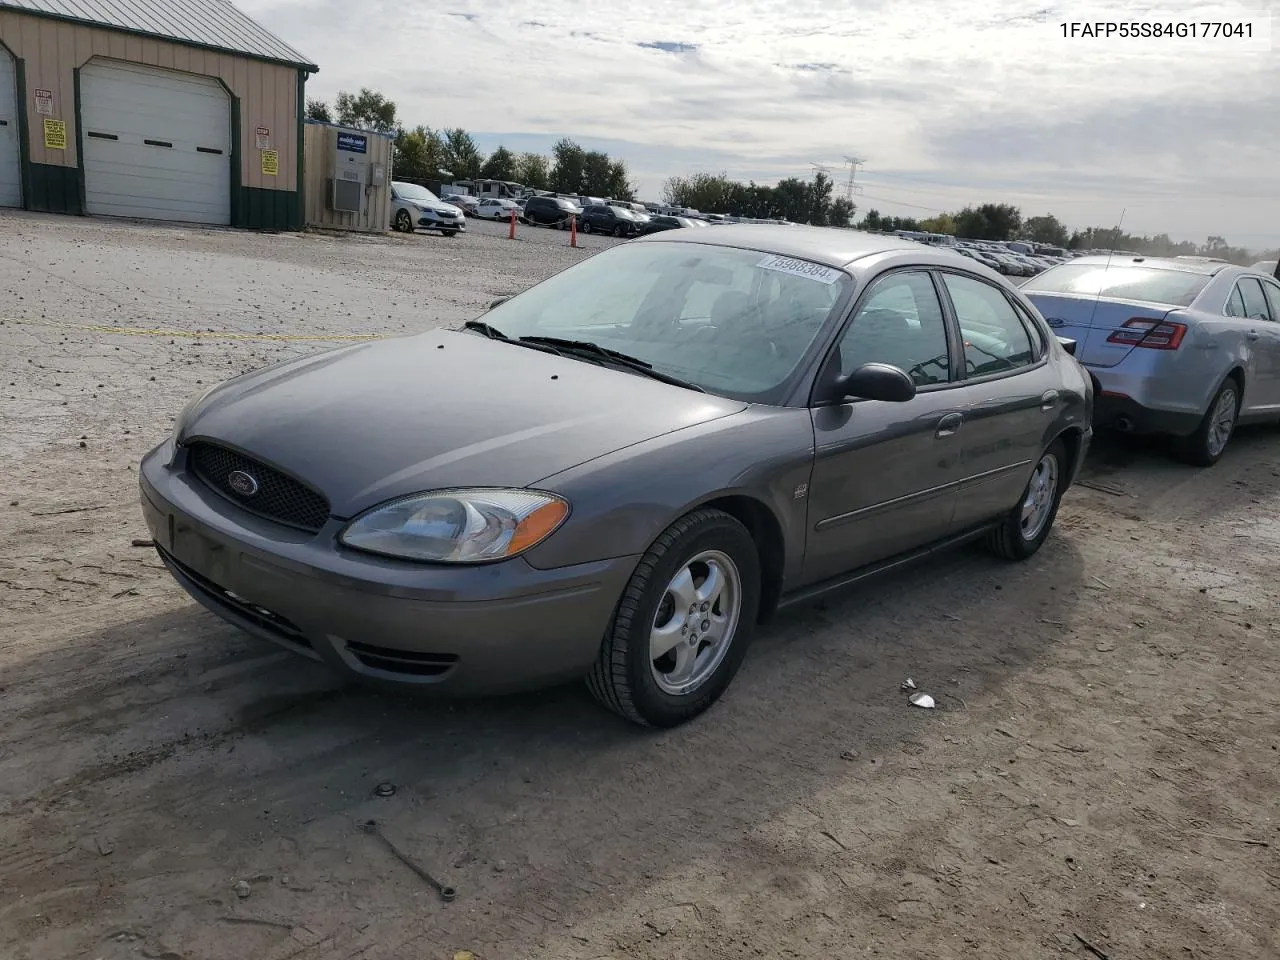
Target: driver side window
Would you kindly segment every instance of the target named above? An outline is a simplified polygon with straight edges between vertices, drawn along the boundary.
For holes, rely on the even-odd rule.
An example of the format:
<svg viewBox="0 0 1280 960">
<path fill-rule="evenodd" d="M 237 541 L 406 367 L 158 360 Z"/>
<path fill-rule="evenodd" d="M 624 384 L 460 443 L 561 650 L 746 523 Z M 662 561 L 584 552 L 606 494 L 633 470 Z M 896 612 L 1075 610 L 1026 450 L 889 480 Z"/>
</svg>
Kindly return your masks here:
<svg viewBox="0 0 1280 960">
<path fill-rule="evenodd" d="M 867 363 L 886 363 L 903 369 L 919 387 L 949 382 L 951 378 L 951 364 L 944 317 L 931 277 L 926 272 L 910 271 L 891 274 L 875 282 L 865 302 L 860 306 L 839 346 L 841 372 L 847 374 Z"/>
</svg>

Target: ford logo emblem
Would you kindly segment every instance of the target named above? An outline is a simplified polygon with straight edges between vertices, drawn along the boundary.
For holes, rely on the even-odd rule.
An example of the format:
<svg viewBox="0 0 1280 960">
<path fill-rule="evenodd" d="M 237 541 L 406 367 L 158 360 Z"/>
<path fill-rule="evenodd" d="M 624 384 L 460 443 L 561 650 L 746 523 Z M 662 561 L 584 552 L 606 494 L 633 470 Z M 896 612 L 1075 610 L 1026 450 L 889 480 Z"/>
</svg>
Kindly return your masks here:
<svg viewBox="0 0 1280 960">
<path fill-rule="evenodd" d="M 1046 321 L 1049 326 L 1053 328 L 1059 328 L 1066 325 L 1066 320 L 1054 317 L 1047 317 Z"/>
<path fill-rule="evenodd" d="M 259 483 L 253 476 L 241 470 L 234 470 L 228 474 L 226 480 L 232 491 L 243 497 L 253 497 L 259 490 Z"/>
</svg>

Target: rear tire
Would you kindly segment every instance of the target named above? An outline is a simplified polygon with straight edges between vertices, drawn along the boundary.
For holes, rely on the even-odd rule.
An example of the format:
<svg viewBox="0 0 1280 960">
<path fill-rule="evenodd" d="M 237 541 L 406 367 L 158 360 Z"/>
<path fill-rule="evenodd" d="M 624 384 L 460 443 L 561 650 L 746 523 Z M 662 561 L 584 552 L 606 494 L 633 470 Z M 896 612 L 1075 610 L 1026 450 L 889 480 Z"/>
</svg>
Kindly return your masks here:
<svg viewBox="0 0 1280 960">
<path fill-rule="evenodd" d="M 1043 453 L 1019 501 L 988 536 L 987 547 L 998 557 L 1012 561 L 1022 561 L 1031 557 L 1039 550 L 1051 531 L 1065 489 L 1066 479 L 1070 466 L 1067 461 L 1065 444 L 1056 438 Z"/>
<path fill-rule="evenodd" d="M 584 234 L 588 234 L 592 232 L 592 228 L 589 222 L 584 221 L 581 226 L 581 230 Z"/>
<path fill-rule="evenodd" d="M 1180 459 L 1193 466 L 1210 467 L 1220 460 L 1233 435 L 1240 407 L 1240 385 L 1234 376 L 1228 376 L 1215 395 L 1195 432 L 1188 436 L 1177 438 L 1174 445 L 1175 452 Z"/>
<path fill-rule="evenodd" d="M 443 236 L 452 238 L 457 236 L 458 230 L 441 230 Z"/>
<path fill-rule="evenodd" d="M 678 726 L 703 712 L 719 699 L 738 670 L 746 654 L 758 613 L 760 593 L 760 564 L 757 549 L 748 531 L 736 519 L 717 509 L 699 509 L 678 520 L 659 536 L 642 558 L 625 589 L 586 685 L 603 706 L 639 725 L 663 728 Z M 655 659 L 655 648 L 666 649 Z"/>
</svg>

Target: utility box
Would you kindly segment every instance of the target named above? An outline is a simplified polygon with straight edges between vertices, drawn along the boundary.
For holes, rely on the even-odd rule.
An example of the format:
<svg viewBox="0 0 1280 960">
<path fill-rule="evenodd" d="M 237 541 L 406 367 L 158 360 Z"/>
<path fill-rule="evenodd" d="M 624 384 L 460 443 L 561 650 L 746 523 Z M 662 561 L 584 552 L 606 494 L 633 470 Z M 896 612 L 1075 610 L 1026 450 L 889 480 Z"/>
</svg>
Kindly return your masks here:
<svg viewBox="0 0 1280 960">
<path fill-rule="evenodd" d="M 306 188 L 305 193 L 307 226 L 378 233 L 388 231 L 390 224 L 390 187 L 393 135 L 307 120 L 304 131 Z"/>
</svg>

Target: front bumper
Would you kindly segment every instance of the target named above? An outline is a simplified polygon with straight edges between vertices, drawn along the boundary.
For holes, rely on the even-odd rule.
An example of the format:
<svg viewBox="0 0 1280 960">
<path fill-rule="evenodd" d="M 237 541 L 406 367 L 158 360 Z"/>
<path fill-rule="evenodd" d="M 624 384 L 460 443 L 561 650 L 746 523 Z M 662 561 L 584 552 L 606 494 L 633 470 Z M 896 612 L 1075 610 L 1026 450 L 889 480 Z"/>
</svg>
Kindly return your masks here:
<svg viewBox="0 0 1280 960">
<path fill-rule="evenodd" d="M 444 219 L 428 215 L 419 216 L 418 227 L 422 229 L 441 230 L 455 230 L 463 233 L 466 229 L 465 217 L 456 219 Z"/>
<path fill-rule="evenodd" d="M 210 611 L 246 631 L 369 682 L 469 694 L 531 689 L 582 676 L 590 669 L 638 556 L 541 571 L 521 559 L 474 567 L 433 566 L 385 560 L 340 547 L 335 537 L 345 522 L 333 519 L 316 535 L 284 528 L 248 513 L 211 490 L 185 469 L 185 458 L 166 442 L 144 457 L 139 473 L 142 512 L 162 560 L 183 589 Z"/>
</svg>

